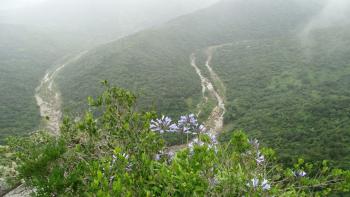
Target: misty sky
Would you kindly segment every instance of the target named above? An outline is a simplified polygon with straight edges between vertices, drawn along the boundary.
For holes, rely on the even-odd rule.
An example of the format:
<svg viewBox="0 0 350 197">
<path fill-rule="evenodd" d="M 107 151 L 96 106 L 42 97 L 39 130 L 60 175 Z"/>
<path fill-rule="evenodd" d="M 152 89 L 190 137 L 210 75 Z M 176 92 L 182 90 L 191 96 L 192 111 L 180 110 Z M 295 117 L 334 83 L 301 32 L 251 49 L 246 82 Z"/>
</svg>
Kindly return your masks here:
<svg viewBox="0 0 350 197">
<path fill-rule="evenodd" d="M 14 9 L 17 8 L 31 6 L 42 2 L 46 0 L 1 0 L 0 3 L 0 10 Z"/>
<path fill-rule="evenodd" d="M 6 10 L 19 8 L 28 7 L 32 6 L 37 5 L 46 1 L 56 1 L 54 0 L 1 0 L 0 3 L 0 10 Z M 118 4 L 122 4 L 132 6 L 150 6 L 163 3 L 163 4 L 170 1 L 174 1 L 172 0 L 160 0 L 162 1 L 156 0 L 113 0 Z M 197 5 L 201 5 L 206 6 L 214 2 L 219 1 L 217 0 L 197 0 Z M 187 1 L 188 2 L 192 5 L 193 1 L 178 0 L 179 4 L 182 6 L 186 6 Z M 86 4 L 88 4 L 92 2 L 91 0 L 86 0 Z M 100 1 L 102 4 L 107 1 L 103 0 Z M 77 1 L 75 0 L 71 0 L 71 2 Z M 203 6 L 198 6 L 201 7 Z"/>
<path fill-rule="evenodd" d="M 108 37 L 113 38 L 131 33 L 156 25 L 161 24 L 171 19 L 184 14 L 190 13 L 196 10 L 209 6 L 221 0 L 0 0 L 0 23 L 21 24 L 33 26 L 34 25 L 72 32 L 88 33 L 98 37 Z M 323 26 L 327 26 L 345 21 L 350 17 L 350 0 L 314 0 L 323 4 L 324 9 L 313 19 L 305 29 L 306 31 Z M 289 0 L 296 1 L 302 4 L 307 0 Z"/>
<path fill-rule="evenodd" d="M 48 28 L 61 31 L 74 32 L 81 34 L 89 34 L 93 37 L 98 37 L 106 40 L 126 35 L 152 26 L 161 24 L 178 16 L 189 13 L 199 9 L 207 7 L 215 3 L 220 0 L 0 0 L 0 23 L 15 24 Z"/>
</svg>

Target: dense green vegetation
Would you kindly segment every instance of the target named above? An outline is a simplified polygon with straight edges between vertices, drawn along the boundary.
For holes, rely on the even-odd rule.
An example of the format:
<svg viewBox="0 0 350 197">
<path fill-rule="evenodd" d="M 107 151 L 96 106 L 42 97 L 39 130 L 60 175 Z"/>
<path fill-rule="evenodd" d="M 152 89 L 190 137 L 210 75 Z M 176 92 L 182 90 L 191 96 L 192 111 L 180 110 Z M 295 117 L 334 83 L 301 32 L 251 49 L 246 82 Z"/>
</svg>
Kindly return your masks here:
<svg viewBox="0 0 350 197">
<path fill-rule="evenodd" d="M 53 39 L 53 34 L 49 36 L 47 32 L 38 30 L 22 26 L 8 25 L 0 24 L 0 93 L 0 144 L 4 140 L 6 136 L 18 134 L 26 134 L 33 131 L 38 127 L 40 121 L 39 112 L 34 97 L 35 89 L 44 75 L 46 70 L 56 65 L 57 61 L 65 54 L 67 48 L 71 48 L 71 45 L 63 45 L 67 42 L 60 42 L 56 39 Z"/>
<path fill-rule="evenodd" d="M 350 27 L 333 27 L 313 31 L 308 37 L 308 43 L 305 38 L 287 37 L 270 40 L 254 40 L 237 42 L 219 49 L 215 53 L 212 65 L 226 85 L 227 89 L 226 95 L 228 112 L 225 118 L 226 123 L 233 123 L 231 129 L 243 129 L 251 135 L 261 139 L 270 146 L 276 148 L 283 160 L 290 161 L 290 159 L 301 155 L 308 160 L 326 159 L 341 167 L 348 168 L 350 163 L 350 82 L 350 60 L 348 56 L 350 52 Z"/>
<path fill-rule="evenodd" d="M 32 188 L 35 196 L 97 196 L 101 197 L 110 196 L 283 196 L 287 197 L 306 196 L 325 196 L 335 192 L 350 191 L 350 171 L 329 168 L 326 161 L 319 164 L 306 163 L 301 159 L 294 165 L 289 168 L 275 162 L 274 150 L 260 147 L 258 140 L 249 140 L 245 134 L 238 131 L 233 134 L 228 143 L 218 144 L 214 136 L 209 135 L 203 131 L 190 130 L 191 133 L 196 133 L 197 141 L 193 141 L 190 146 L 175 153 L 168 152 L 165 148 L 164 141 L 158 133 L 150 130 L 151 119 L 157 118 L 154 112 L 135 112 L 135 96 L 128 91 L 108 86 L 106 90 L 99 98 L 89 100 L 90 108 L 85 114 L 84 118 L 76 122 L 66 117 L 61 128 L 61 136 L 52 136 L 46 133 L 37 133 L 30 137 L 12 138 L 2 152 L 1 158 L 7 158 L 17 163 L 18 176 L 12 177 L 12 181 L 24 179 L 26 184 Z"/>
<path fill-rule="evenodd" d="M 89 95 L 96 95 L 102 91 L 94 84 L 101 79 L 107 79 L 120 86 L 140 93 L 141 101 L 137 106 L 142 109 L 154 109 L 172 116 L 177 116 L 184 112 L 195 111 L 200 99 L 200 86 L 198 77 L 190 66 L 189 55 L 197 51 L 199 66 L 203 67 L 206 56 L 199 56 L 199 50 L 215 44 L 234 43 L 233 47 L 226 47 L 214 55 L 214 63 L 218 72 L 225 82 L 227 91 L 228 112 L 226 116 L 226 124 L 233 124 L 236 129 L 245 129 L 248 133 L 263 138 L 265 142 L 281 151 L 283 160 L 289 160 L 293 156 L 301 154 L 308 159 L 328 159 L 336 161 L 337 165 L 347 166 L 349 159 L 344 157 L 347 151 L 346 115 L 346 103 L 346 88 L 345 65 L 347 49 L 346 44 L 341 43 L 346 37 L 334 33 L 339 31 L 334 27 L 332 32 L 322 31 L 312 46 L 302 46 L 295 36 L 305 24 L 319 9 L 317 4 L 310 2 L 308 6 L 301 7 L 293 1 L 273 1 L 269 3 L 251 0 L 247 1 L 224 1 L 208 9 L 171 21 L 165 25 L 136 34 L 93 50 L 78 61 L 67 67 L 59 80 L 63 94 L 66 110 L 83 109 L 81 101 Z M 338 73 L 332 76 L 328 74 L 331 67 L 327 62 L 332 62 Z M 335 112 L 315 112 L 322 110 L 328 110 L 332 108 L 340 108 Z M 317 51 L 313 58 L 308 50 Z M 332 136 L 333 140 L 328 140 L 327 135 L 338 133 Z M 343 83 L 334 82 L 342 76 Z M 207 105 L 205 113 L 211 112 Z M 333 113 L 334 118 L 320 116 L 328 116 Z M 333 85 L 329 84 L 327 80 L 333 81 Z M 330 44 L 333 51 L 328 50 Z M 321 42 L 324 38 L 328 42 Z"/>
<path fill-rule="evenodd" d="M 70 65 L 63 71 L 58 80 L 63 96 L 66 110 L 77 109 L 83 109 L 82 102 L 88 95 L 96 95 L 101 92 L 95 84 L 101 80 L 106 79 L 119 86 L 138 92 L 142 98 L 139 105 L 142 109 L 155 107 L 159 112 L 177 116 L 181 113 L 194 110 L 200 101 L 200 80 L 190 65 L 189 57 L 194 51 L 211 45 L 224 43 L 236 40 L 241 40 L 257 38 L 269 38 L 280 35 L 295 32 L 297 28 L 307 21 L 319 8 L 312 3 L 304 3 L 311 6 L 301 6 L 293 1 L 272 0 L 268 2 L 256 0 L 240 0 L 238 1 L 223 1 L 207 9 L 176 19 L 165 24 L 99 47 L 91 51 L 78 61 Z"/>
<path fill-rule="evenodd" d="M 36 189 L 37 195 L 46 196 L 64 195 L 111 196 L 118 194 L 122 196 L 243 196 L 297 196 L 326 195 L 333 190 L 349 192 L 350 186 L 349 172 L 337 169 L 331 170 L 327 165 L 349 169 L 350 159 L 350 58 L 350 26 L 333 26 L 313 29 L 307 34 L 299 34 L 321 7 L 317 1 L 310 1 L 299 4 L 299 0 L 237 0 L 221 2 L 207 9 L 174 20 L 162 25 L 95 48 L 66 66 L 57 79 L 62 94 L 66 114 L 78 113 L 79 118 L 64 119 L 60 136 L 51 136 L 42 131 L 29 137 L 11 139 L 8 146 L 0 148 L 0 154 L 5 155 L 0 161 L 0 166 L 10 165 L 11 170 L 1 172 L 0 176 L 12 176 L 15 170 L 20 174 L 12 177 L 11 181 L 25 180 L 28 185 Z M 35 88 L 46 69 L 65 53 L 62 46 L 44 36 L 37 36 L 31 32 L 20 33 L 7 26 L 8 31 L 0 32 L 0 84 L 2 93 L 0 97 L 0 142 L 6 135 L 26 132 L 35 128 L 40 120 L 33 96 Z M 195 52 L 198 66 L 206 77 L 210 78 L 205 62 L 207 57 L 205 51 L 209 46 L 225 44 L 214 51 L 211 65 L 224 83 L 225 87 L 220 87 L 216 80 L 212 82 L 225 98 L 227 112 L 224 117 L 226 125 L 221 144 L 214 143 L 205 132 L 188 138 L 188 134 L 172 132 L 160 135 L 150 130 L 150 121 L 160 115 L 165 114 L 175 117 L 202 109 L 199 119 L 204 121 L 215 105 L 215 100 L 209 97 L 208 103 L 202 105 L 200 80 L 190 64 L 190 55 Z M 197 136 L 199 142 L 172 155 L 166 147 L 170 145 L 182 143 Z M 96 83 L 105 79 L 123 88 L 137 92 L 138 103 L 129 91 L 108 87 L 105 93 Z M 254 141 L 248 142 L 248 137 L 238 130 L 245 130 L 249 136 L 262 139 L 263 143 L 277 150 L 277 155 L 270 149 L 259 149 Z M 95 97 L 103 94 L 95 100 L 89 99 L 89 106 L 84 102 L 89 94 Z M 34 37 L 29 39 L 23 35 Z"/>
<path fill-rule="evenodd" d="M 226 98 L 229 110 L 226 116 L 226 123 L 233 124 L 236 129 L 244 129 L 250 134 L 263 138 L 265 142 L 281 151 L 284 160 L 296 155 L 302 155 L 309 159 L 319 158 L 345 162 L 341 166 L 346 166 L 349 159 L 342 156 L 348 154 L 346 131 L 347 114 L 346 61 L 347 46 L 341 41 L 346 40 L 346 34 L 333 37 L 338 39 L 330 39 L 338 29 L 331 32 L 322 31 L 312 46 L 301 46 L 292 37 L 319 9 L 318 4 L 311 2 L 306 6 L 302 7 L 294 1 L 272 1 L 268 3 L 255 0 L 244 1 L 224 1 L 210 8 L 174 20 L 162 26 L 147 30 L 92 50 L 82 58 L 68 66 L 60 76 L 59 81 L 63 94 L 66 111 L 83 111 L 82 101 L 89 95 L 97 95 L 102 91 L 94 84 L 101 79 L 107 79 L 120 86 L 139 92 L 141 98 L 138 109 L 152 109 L 177 117 L 182 113 L 197 110 L 197 105 L 201 102 L 199 78 L 189 65 L 189 57 L 191 53 L 198 51 L 198 64 L 203 67 L 206 56 L 200 56 L 198 50 L 217 44 L 236 43 L 230 47 L 225 47 L 214 55 L 214 65 L 227 87 Z M 34 90 L 45 71 L 63 54 L 61 46 L 47 36 L 14 26 L 5 26 L 1 32 L 1 93 L 0 141 L 10 134 L 27 133 L 38 126 L 40 119 L 33 95 Z M 210 111 L 211 102 L 204 109 L 203 120 Z M 336 47 L 331 52 L 328 46 Z M 335 67 L 337 72 L 329 74 Z M 331 133 L 333 140 L 327 138 Z M 309 55 L 310 51 L 318 53 Z M 171 140 L 171 144 L 179 140 Z M 332 62 L 333 67 L 326 62 Z M 328 42 L 321 42 L 324 38 Z"/>
<path fill-rule="evenodd" d="M 281 159 L 289 163 L 298 155 L 304 156 L 307 160 L 322 159 L 332 160 L 333 164 L 343 167 L 348 167 L 350 159 L 346 156 L 349 152 L 348 99 L 348 43 L 347 28 L 335 27 L 315 31 L 305 39 L 297 36 L 312 18 L 321 10 L 320 1 L 308 1 L 301 4 L 297 1 L 271 0 L 267 1 L 251 0 L 239 0 L 237 1 L 223 1 L 207 9 L 176 19 L 165 24 L 99 47 L 91 51 L 79 60 L 69 65 L 63 72 L 58 81 L 63 94 L 65 110 L 71 112 L 81 112 L 84 108 L 82 102 L 88 95 L 97 95 L 103 91 L 94 84 L 104 78 L 117 85 L 139 93 L 140 101 L 137 105 L 139 109 L 149 109 L 175 116 L 191 111 L 195 112 L 201 100 L 201 90 L 199 78 L 190 65 L 189 56 L 195 51 L 197 55 L 199 65 L 202 69 L 204 75 L 209 76 L 204 67 L 206 56 L 199 53 L 210 46 L 221 44 L 232 43 L 232 46 L 224 47 L 214 54 L 214 66 L 227 87 L 225 93 L 228 111 L 224 120 L 230 129 L 244 129 L 250 135 L 264 139 L 265 143 L 277 149 L 281 154 Z M 204 109 L 203 119 L 210 111 L 211 102 Z M 170 144 L 180 141 L 170 137 Z"/>
</svg>

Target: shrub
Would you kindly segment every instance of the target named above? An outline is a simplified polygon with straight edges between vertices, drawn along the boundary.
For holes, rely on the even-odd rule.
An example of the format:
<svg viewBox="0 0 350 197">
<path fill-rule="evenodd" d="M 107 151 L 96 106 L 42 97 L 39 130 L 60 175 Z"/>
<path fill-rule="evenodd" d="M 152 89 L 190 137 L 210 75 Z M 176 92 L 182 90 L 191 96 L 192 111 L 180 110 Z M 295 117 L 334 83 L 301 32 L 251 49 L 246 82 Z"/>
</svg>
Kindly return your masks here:
<svg viewBox="0 0 350 197">
<path fill-rule="evenodd" d="M 9 149 L 14 155 L 14 159 L 17 163 L 18 175 L 15 180 L 24 180 L 27 185 L 33 189 L 33 194 L 40 196 L 168 196 L 307 196 L 314 195 L 323 196 L 335 191 L 347 192 L 350 187 L 350 172 L 339 169 L 330 169 L 326 161 L 319 164 L 306 163 L 301 159 L 293 166 L 288 168 L 276 163 L 276 156 L 273 150 L 266 148 L 260 147 L 258 140 L 251 140 L 241 131 L 234 132 L 229 143 L 218 143 L 215 136 L 198 123 L 194 115 L 182 116 L 178 122 L 173 122 L 170 118 L 164 117 L 157 119 L 156 114 L 152 112 L 137 112 L 134 106 L 136 98 L 133 94 L 125 90 L 109 86 L 105 81 L 106 90 L 99 98 L 88 98 L 90 107 L 81 120 L 75 121 L 66 117 L 62 123 L 60 136 L 53 136 L 44 132 L 39 132 L 29 137 L 9 139 Z M 175 151 L 173 147 L 166 147 L 162 133 L 182 132 L 189 136 L 186 140 L 188 146 Z"/>
</svg>

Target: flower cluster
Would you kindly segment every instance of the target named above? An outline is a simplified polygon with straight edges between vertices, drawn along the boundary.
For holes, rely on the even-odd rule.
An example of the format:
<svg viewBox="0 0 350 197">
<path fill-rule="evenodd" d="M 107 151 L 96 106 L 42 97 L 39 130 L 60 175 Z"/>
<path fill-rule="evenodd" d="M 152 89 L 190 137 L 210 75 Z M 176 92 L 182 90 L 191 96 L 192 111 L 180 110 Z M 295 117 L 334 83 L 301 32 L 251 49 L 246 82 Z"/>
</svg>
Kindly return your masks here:
<svg viewBox="0 0 350 197">
<path fill-rule="evenodd" d="M 259 147 L 260 145 L 258 140 L 256 139 L 253 139 L 249 140 L 249 142 L 253 147 L 256 151 L 256 156 L 255 161 L 256 159 L 257 164 L 263 164 L 265 162 L 265 158 L 263 154 L 260 152 Z"/>
<path fill-rule="evenodd" d="M 208 137 L 209 137 L 210 142 L 205 142 L 201 140 L 198 138 L 194 138 L 188 145 L 190 152 L 193 153 L 194 146 L 202 146 L 207 145 L 208 149 L 215 149 L 213 150 L 217 153 L 218 150 L 217 147 L 218 142 L 215 135 L 211 133 L 206 132 L 202 134 Z"/>
<path fill-rule="evenodd" d="M 189 114 L 191 115 L 187 115 L 181 116 L 179 121 L 178 122 L 178 126 L 181 132 L 188 134 L 188 133 L 195 132 L 196 128 L 198 125 L 198 124 L 197 120 L 194 114 Z"/>
<path fill-rule="evenodd" d="M 265 191 L 267 190 L 270 190 L 271 186 L 268 181 L 267 179 L 263 179 L 261 182 L 258 178 L 255 178 L 251 179 L 251 182 L 247 184 L 250 188 L 251 187 L 255 189 L 258 189 L 259 187 L 263 188 L 261 189 Z"/>
<path fill-rule="evenodd" d="M 159 119 L 153 120 L 151 121 L 150 128 L 152 131 L 161 133 L 161 134 L 166 132 L 175 133 L 175 132 L 189 134 L 197 134 L 202 133 L 206 131 L 206 128 L 202 125 L 198 124 L 198 121 L 194 114 L 189 114 L 191 115 L 187 115 L 181 116 L 177 123 L 174 123 L 171 118 L 163 116 Z"/>
<path fill-rule="evenodd" d="M 194 146 L 202 146 L 207 145 L 209 149 L 214 149 L 217 153 L 217 146 L 218 142 L 215 135 L 211 133 L 207 129 L 204 125 L 198 123 L 197 117 L 193 114 L 188 114 L 190 115 L 185 115 L 181 116 L 179 120 L 175 124 L 170 117 L 162 116 L 162 118 L 151 121 L 150 128 L 152 131 L 161 133 L 162 134 L 167 132 L 170 133 L 183 133 L 188 135 L 190 134 L 195 135 L 199 135 L 187 143 L 191 153 L 193 153 Z M 200 137 L 200 134 L 207 136 L 209 139 L 209 143 L 205 139 L 205 143 Z M 156 160 L 159 160 L 165 153 L 160 153 L 155 155 Z"/>
<path fill-rule="evenodd" d="M 162 133 L 160 134 L 167 132 L 176 132 L 178 129 L 177 125 L 173 123 L 172 122 L 171 118 L 163 116 L 162 117 L 162 118 L 154 120 L 151 120 L 150 128 L 152 131 Z"/>
</svg>

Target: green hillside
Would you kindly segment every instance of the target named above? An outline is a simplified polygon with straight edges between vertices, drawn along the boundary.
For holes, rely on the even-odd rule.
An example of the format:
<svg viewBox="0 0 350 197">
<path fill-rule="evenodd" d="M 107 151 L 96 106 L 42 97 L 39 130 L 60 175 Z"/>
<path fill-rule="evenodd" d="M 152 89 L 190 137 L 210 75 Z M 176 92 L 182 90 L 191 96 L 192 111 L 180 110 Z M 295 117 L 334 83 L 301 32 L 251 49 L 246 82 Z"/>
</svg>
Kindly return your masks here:
<svg viewBox="0 0 350 197">
<path fill-rule="evenodd" d="M 211 45 L 229 42 L 237 40 L 271 38 L 294 32 L 309 18 L 318 10 L 317 5 L 311 9 L 307 7 L 302 7 L 297 3 L 293 1 L 272 0 L 268 3 L 256 0 L 241 1 L 223 1 L 207 9 L 171 21 L 164 25 L 138 33 L 115 42 L 107 44 L 91 51 L 79 61 L 70 65 L 63 71 L 58 80 L 62 91 L 66 110 L 75 109 L 89 95 L 96 95 L 100 92 L 97 81 L 108 79 L 111 83 L 140 93 L 141 101 L 140 107 L 154 107 L 158 110 L 171 115 L 178 115 L 185 112 L 194 110 L 200 98 L 200 80 L 190 65 L 189 57 L 194 51 Z M 283 18 L 275 17 L 283 15 Z"/>
<path fill-rule="evenodd" d="M 53 39 L 52 33 L 50 36 L 44 31 L 36 30 L 32 28 L 20 26 L 0 24 L 0 93 L 0 143 L 4 140 L 6 136 L 20 134 L 26 134 L 38 127 L 40 121 L 39 110 L 36 105 L 34 94 L 35 90 L 46 71 L 48 69 L 67 52 L 66 48 L 70 48 L 73 45 L 63 44 L 67 42 L 60 42 L 56 39 Z"/>
<path fill-rule="evenodd" d="M 99 47 L 91 51 L 78 61 L 69 65 L 60 76 L 59 83 L 62 90 L 66 111 L 82 107 L 81 102 L 89 95 L 96 95 L 101 92 L 97 82 L 106 79 L 115 85 L 140 93 L 141 101 L 138 105 L 139 108 L 150 108 L 175 117 L 189 111 L 194 112 L 201 98 L 200 80 L 191 66 L 189 57 L 193 52 L 197 53 L 198 63 L 204 69 L 205 56 L 198 52 L 212 45 L 232 43 L 232 45 L 219 49 L 214 55 L 214 67 L 226 86 L 227 111 L 225 121 L 227 128 L 244 129 L 254 136 L 261 138 L 268 144 L 281 152 L 281 158 L 288 162 L 297 155 L 302 155 L 307 159 L 330 159 L 338 165 L 347 166 L 350 158 L 344 158 L 350 149 L 347 136 L 349 136 L 347 123 L 349 114 L 348 109 L 347 85 L 348 61 L 347 55 L 349 51 L 348 43 L 347 28 L 333 27 L 312 32 L 309 36 L 312 42 L 302 42 L 299 34 L 307 24 L 321 9 L 321 3 L 314 1 L 307 2 L 276 0 L 263 1 L 253 0 L 223 1 L 207 9 L 174 20 L 162 26 L 151 29 Z"/>
<path fill-rule="evenodd" d="M 350 155 L 350 94 L 349 90 L 350 68 L 350 60 L 347 56 L 350 52 L 350 27 L 344 28 L 333 28 L 313 31 L 309 38 L 313 40 L 307 45 L 302 44 L 298 38 L 285 38 L 269 40 L 254 40 L 238 42 L 220 49 L 216 51 L 212 64 L 215 70 L 224 82 L 226 86 L 227 107 L 228 111 L 225 122 L 229 124 L 230 128 L 243 129 L 253 136 L 255 136 L 281 152 L 281 157 L 286 160 L 301 155 L 307 159 L 318 160 L 329 159 L 344 167 L 349 167 L 350 158 L 346 156 Z"/>
<path fill-rule="evenodd" d="M 350 4 L 335 0 L 223 0 L 213 6 L 172 20 L 166 23 L 102 45 L 81 42 L 84 36 L 74 39 L 72 35 L 59 35 L 20 26 L 0 25 L 0 197 L 13 186 L 17 187 L 13 192 L 23 188 L 19 193 L 33 192 L 34 196 L 283 196 L 287 197 L 326 196 L 348 196 L 350 189 L 350 33 L 349 14 L 340 6 Z M 40 119 L 33 93 L 45 74 L 37 93 L 43 98 L 41 110 L 47 112 L 46 121 Z M 35 129 L 42 128 L 45 122 L 49 131 L 39 131 L 22 137 L 16 136 L 26 134 Z M 5 137 L 11 135 L 5 146 L 1 146 Z M 92 19 L 105 18 L 91 14 Z M 48 70 L 54 72 L 45 75 Z"/>
</svg>

